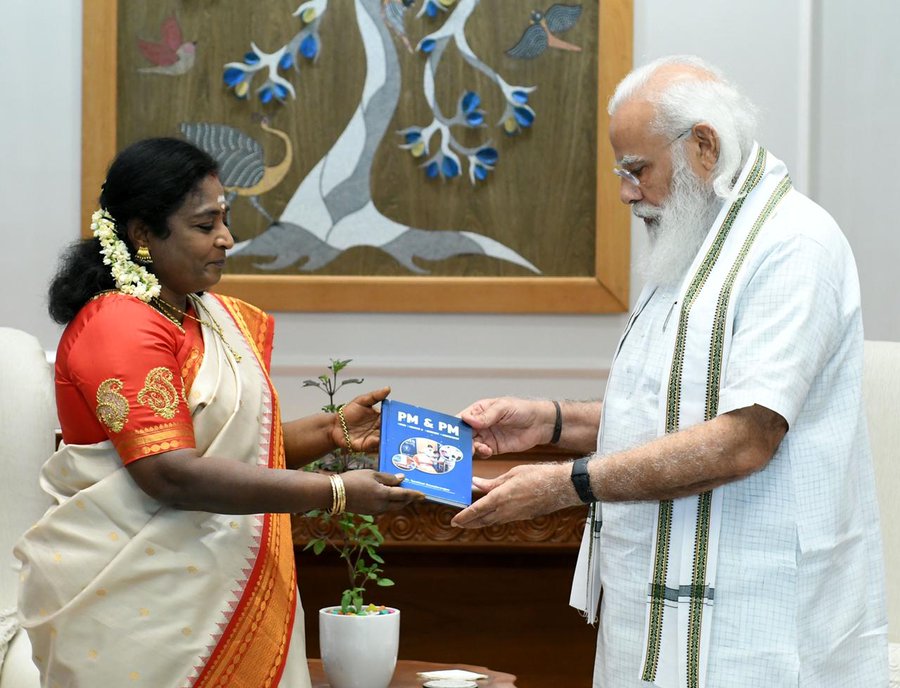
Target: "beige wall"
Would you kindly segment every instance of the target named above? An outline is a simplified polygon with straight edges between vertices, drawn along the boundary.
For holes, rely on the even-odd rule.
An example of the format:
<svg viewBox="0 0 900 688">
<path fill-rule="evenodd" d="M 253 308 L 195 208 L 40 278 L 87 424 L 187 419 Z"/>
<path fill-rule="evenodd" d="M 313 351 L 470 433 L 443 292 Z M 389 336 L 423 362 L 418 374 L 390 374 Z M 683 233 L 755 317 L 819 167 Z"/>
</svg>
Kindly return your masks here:
<svg viewBox="0 0 900 688">
<path fill-rule="evenodd" d="M 810 0 L 728 3 L 714 0 L 635 0 L 635 59 L 640 62 L 671 52 L 694 52 L 721 66 L 761 106 L 761 140 L 790 166 L 796 185 L 822 203 L 843 224 L 860 266 L 868 337 L 900 340 L 896 269 L 900 236 L 890 203 L 900 188 L 893 170 L 900 155 L 900 138 L 878 135 L 900 119 L 900 93 L 890 85 L 876 91 L 876 82 L 898 84 L 900 52 L 894 37 L 900 21 L 900 6 L 878 0 Z M 397 398 L 453 412 L 478 396 L 499 393 L 584 397 L 601 395 L 609 362 L 625 316 L 552 316 L 279 314 L 274 369 L 288 417 L 317 408 L 322 400 L 310 390 L 300 390 L 300 380 L 317 375 L 330 357 L 355 358 L 352 370 L 374 386 L 390 382 Z M 4 249 L 0 254 L 0 324 L 34 332 L 49 351 L 54 348 L 60 330 L 46 317 L 45 290 L 60 249 L 78 236 L 80 140 L 80 3 L 69 0 L 0 0 L 0 64 L 5 65 L 0 114 L 0 206 L 4 210 L 0 228 Z M 633 228 L 635 250 L 645 246 L 641 228 Z"/>
</svg>

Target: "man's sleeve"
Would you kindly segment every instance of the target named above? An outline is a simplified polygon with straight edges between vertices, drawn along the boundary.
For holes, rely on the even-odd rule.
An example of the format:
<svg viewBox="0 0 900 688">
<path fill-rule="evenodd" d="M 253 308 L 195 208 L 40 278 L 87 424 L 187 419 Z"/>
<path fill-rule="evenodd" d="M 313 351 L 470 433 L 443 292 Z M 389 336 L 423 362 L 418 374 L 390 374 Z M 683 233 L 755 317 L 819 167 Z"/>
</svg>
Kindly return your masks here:
<svg viewBox="0 0 900 688">
<path fill-rule="evenodd" d="M 813 382 L 837 347 L 849 316 L 843 310 L 842 290 L 839 286 L 842 276 L 829 249 L 807 235 L 797 235 L 781 243 L 766 255 L 741 293 L 735 311 L 733 337 L 720 393 L 719 414 L 756 404 L 777 412 L 791 425 L 796 421 Z"/>
</svg>

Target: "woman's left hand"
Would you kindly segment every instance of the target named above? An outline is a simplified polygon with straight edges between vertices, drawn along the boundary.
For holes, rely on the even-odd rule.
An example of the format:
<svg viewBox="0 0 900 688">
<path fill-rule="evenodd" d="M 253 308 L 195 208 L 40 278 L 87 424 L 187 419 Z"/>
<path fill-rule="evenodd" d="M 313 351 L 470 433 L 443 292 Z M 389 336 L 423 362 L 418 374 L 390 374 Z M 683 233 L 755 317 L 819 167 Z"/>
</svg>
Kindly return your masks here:
<svg viewBox="0 0 900 688">
<path fill-rule="evenodd" d="M 372 407 L 386 398 L 390 392 L 390 386 L 358 396 L 342 407 L 342 414 L 334 414 L 332 437 L 336 447 L 347 448 L 347 439 L 340 418 L 343 414 L 350 441 L 352 452 L 371 452 L 377 450 L 380 440 L 380 411 Z"/>
</svg>

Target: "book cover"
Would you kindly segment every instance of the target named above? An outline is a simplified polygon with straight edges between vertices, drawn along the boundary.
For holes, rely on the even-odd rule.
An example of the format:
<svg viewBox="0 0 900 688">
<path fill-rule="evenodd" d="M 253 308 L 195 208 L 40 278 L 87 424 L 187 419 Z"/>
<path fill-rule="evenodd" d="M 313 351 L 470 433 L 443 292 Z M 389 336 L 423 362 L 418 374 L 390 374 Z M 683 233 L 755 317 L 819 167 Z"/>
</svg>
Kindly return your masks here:
<svg viewBox="0 0 900 688">
<path fill-rule="evenodd" d="M 386 399 L 381 404 L 381 433 L 379 459 L 379 470 L 392 473 L 402 473 L 406 476 L 402 486 L 423 492 L 429 500 L 463 508 L 471 504 L 472 494 L 472 428 L 456 417 L 432 410 Z"/>
</svg>

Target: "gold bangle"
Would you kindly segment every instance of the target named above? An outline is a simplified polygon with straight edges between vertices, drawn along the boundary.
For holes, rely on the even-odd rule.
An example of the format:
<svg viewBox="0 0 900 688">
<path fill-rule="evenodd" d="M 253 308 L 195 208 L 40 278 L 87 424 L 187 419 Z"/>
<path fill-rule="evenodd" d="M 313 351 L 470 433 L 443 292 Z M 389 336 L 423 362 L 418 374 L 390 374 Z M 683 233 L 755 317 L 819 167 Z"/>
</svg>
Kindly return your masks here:
<svg viewBox="0 0 900 688">
<path fill-rule="evenodd" d="M 328 509 L 328 513 L 334 513 L 338 501 L 336 484 L 334 480 L 334 476 L 330 474 L 329 478 L 332 496 L 332 504 L 330 509 Z"/>
<path fill-rule="evenodd" d="M 344 484 L 341 475 L 335 475 L 338 492 L 339 500 L 338 515 L 343 514 L 346 510 L 346 493 Z"/>
<path fill-rule="evenodd" d="M 351 439 L 349 431 L 343 412 L 343 405 L 338 408 L 337 412 L 339 420 L 341 424 L 344 435 L 345 441 L 347 446 L 347 450 L 352 453 L 354 451 L 352 445 Z"/>
<path fill-rule="evenodd" d="M 329 475 L 332 489 L 332 506 L 329 512 L 332 515 L 340 515 L 344 513 L 346 509 L 346 493 L 343 481 L 340 475 L 336 474 Z"/>
</svg>

